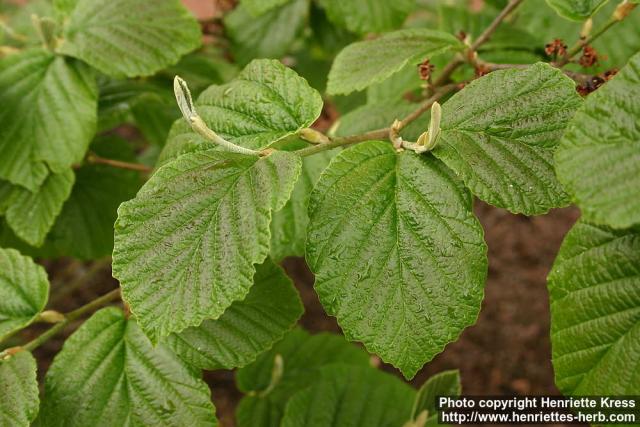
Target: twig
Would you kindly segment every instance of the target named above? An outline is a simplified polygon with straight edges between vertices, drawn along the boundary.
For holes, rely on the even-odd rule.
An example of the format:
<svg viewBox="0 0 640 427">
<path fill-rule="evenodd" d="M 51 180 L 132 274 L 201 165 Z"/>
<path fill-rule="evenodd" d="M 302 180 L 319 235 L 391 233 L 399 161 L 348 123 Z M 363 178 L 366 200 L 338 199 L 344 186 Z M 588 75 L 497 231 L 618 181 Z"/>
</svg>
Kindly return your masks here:
<svg viewBox="0 0 640 427">
<path fill-rule="evenodd" d="M 500 70 L 509 69 L 522 69 L 527 68 L 531 66 L 530 64 L 501 64 L 491 63 L 483 61 L 478 58 L 473 61 L 473 65 L 484 71 L 489 72 Z M 593 80 L 595 76 L 588 74 L 580 73 L 567 70 L 562 70 L 564 74 L 573 79 L 576 83 L 583 84 Z"/>
<path fill-rule="evenodd" d="M 0 361 L 6 357 L 23 350 L 32 351 L 65 329 L 70 323 L 86 314 L 94 311 L 104 305 L 120 297 L 120 289 L 117 288 L 99 297 L 79 308 L 64 315 L 64 320 L 56 324 L 34 339 L 23 346 L 9 348 L 0 353 Z"/>
<path fill-rule="evenodd" d="M 578 42 L 567 51 L 566 55 L 554 64 L 558 67 L 562 67 L 571 61 L 573 57 L 581 51 L 586 46 L 592 43 L 613 26 L 622 21 L 628 16 L 637 5 L 629 2 L 627 0 L 623 0 L 616 8 L 614 12 L 608 20 L 597 30 L 588 36 L 580 39 Z"/>
<path fill-rule="evenodd" d="M 131 170 L 136 171 L 147 173 L 151 173 L 153 170 L 153 168 L 143 164 L 126 162 L 117 160 L 104 158 L 99 156 L 92 152 L 88 152 L 86 159 L 87 163 L 94 164 L 101 164 L 123 169 Z"/>
<path fill-rule="evenodd" d="M 482 45 L 487 42 L 505 18 L 519 6 L 524 0 L 510 0 L 510 1 L 478 38 L 473 42 L 468 50 L 467 55 L 472 54 Z M 464 57 L 458 56 L 446 65 L 434 83 L 435 88 L 441 86 L 448 81 L 450 77 L 457 68 L 465 62 Z"/>
<path fill-rule="evenodd" d="M 342 146 L 365 141 L 376 140 L 388 138 L 392 127 L 390 127 L 374 130 L 361 134 L 342 137 L 331 137 L 330 142 L 319 144 L 294 151 L 299 155 L 303 157 L 315 154 L 323 151 Z M 456 89 L 458 85 L 453 84 L 444 86 L 431 97 L 425 101 L 415 110 L 402 120 L 394 127 L 397 132 L 418 118 L 431 107 L 433 103 L 441 99 L 442 97 Z"/>
</svg>

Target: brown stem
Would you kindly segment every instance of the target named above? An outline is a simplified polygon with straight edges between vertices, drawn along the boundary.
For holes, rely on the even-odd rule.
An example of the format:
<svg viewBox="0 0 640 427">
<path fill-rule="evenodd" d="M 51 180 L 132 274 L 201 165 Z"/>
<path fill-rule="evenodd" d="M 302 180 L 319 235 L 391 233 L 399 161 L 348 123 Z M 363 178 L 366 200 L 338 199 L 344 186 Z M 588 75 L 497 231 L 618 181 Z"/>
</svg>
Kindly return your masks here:
<svg viewBox="0 0 640 427">
<path fill-rule="evenodd" d="M 299 155 L 303 157 L 315 154 L 327 150 L 338 147 L 365 141 L 384 139 L 388 138 L 392 127 L 386 127 L 361 134 L 342 137 L 331 137 L 330 142 L 319 144 L 294 151 Z M 441 99 L 442 97 L 456 89 L 458 85 L 452 84 L 444 86 L 430 98 L 425 101 L 415 110 L 402 120 L 396 128 L 397 132 L 418 118 L 431 107 L 433 103 Z"/>
<path fill-rule="evenodd" d="M 99 156 L 92 152 L 88 152 L 86 159 L 87 163 L 94 164 L 101 164 L 123 169 L 137 171 L 147 173 L 151 173 L 154 169 L 146 165 L 135 163 L 126 162 L 117 160 L 104 158 Z"/>
<path fill-rule="evenodd" d="M 470 47 L 467 54 L 469 57 L 469 53 L 473 54 L 480 46 L 487 42 L 505 18 L 519 6 L 524 0 L 510 0 L 510 1 L 491 23 L 475 41 Z M 448 81 L 455 70 L 461 65 L 465 63 L 465 61 L 462 57 L 458 56 L 446 65 L 439 76 L 434 83 L 435 88 L 441 86 Z"/>
</svg>

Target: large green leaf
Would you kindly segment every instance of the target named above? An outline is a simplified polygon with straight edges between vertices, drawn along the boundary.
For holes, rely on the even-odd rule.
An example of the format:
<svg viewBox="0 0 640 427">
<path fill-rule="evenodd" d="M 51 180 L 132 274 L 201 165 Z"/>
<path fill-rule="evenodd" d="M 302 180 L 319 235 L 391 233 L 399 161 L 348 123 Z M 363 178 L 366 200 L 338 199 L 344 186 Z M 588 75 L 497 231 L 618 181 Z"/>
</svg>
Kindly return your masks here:
<svg viewBox="0 0 640 427">
<path fill-rule="evenodd" d="M 362 34 L 370 32 L 380 32 L 392 30 L 401 26 L 406 17 L 415 7 L 415 0 L 396 0 L 392 1 L 384 0 L 351 0 L 347 1 L 339 0 L 320 0 L 320 4 L 325 10 L 329 19 L 337 25 L 356 33 Z"/>
<path fill-rule="evenodd" d="M 0 425 L 15 427 L 28 427 L 36 417 L 39 409 L 39 393 L 36 375 L 36 362 L 30 352 L 21 351 L 7 359 L 0 359 L 0 396 Z"/>
<path fill-rule="evenodd" d="M 318 182 L 311 196 L 309 211 L 310 219 L 306 258 L 316 277 L 315 288 L 327 313 L 336 317 L 348 340 L 361 340 L 369 350 L 400 369 L 409 379 L 448 343 L 455 340 L 465 327 L 474 323 L 479 312 L 487 270 L 486 248 L 481 227 L 472 212 L 470 195 L 455 176 L 440 162 L 431 156 L 420 156 L 408 151 L 397 154 L 389 142 L 366 142 L 345 150 L 333 160 Z"/>
<path fill-rule="evenodd" d="M 332 363 L 345 363 L 350 365 L 367 366 L 369 359 L 367 353 L 347 342 L 341 336 L 325 333 L 311 336 L 303 330 L 297 329 L 288 334 L 268 352 L 264 353 L 253 363 L 239 370 L 236 377 L 239 389 L 248 394 L 241 401 L 236 410 L 236 416 L 239 427 L 279 427 L 286 403 L 292 395 L 315 382 L 319 375 L 319 368 Z M 280 357 L 282 361 L 282 371 L 280 376 L 274 380 L 272 376 L 276 357 Z"/>
<path fill-rule="evenodd" d="M 321 173 L 327 166 L 336 151 L 324 151 L 311 156 L 303 157 L 301 172 L 290 198 L 282 209 L 274 213 L 271 225 L 271 240 L 270 255 L 275 260 L 281 260 L 288 256 L 304 256 L 308 221 L 308 202 L 310 194 Z"/>
<path fill-rule="evenodd" d="M 254 264 L 262 262 L 268 256 L 270 236 L 269 227 L 272 211 L 282 208 L 288 199 L 300 171 L 301 161 L 296 154 L 279 152 L 263 157 L 211 150 L 186 154 L 160 168 L 142 188 L 136 198 L 121 205 L 115 227 L 115 245 L 113 255 L 113 275 L 120 280 L 124 297 L 137 317 L 141 327 L 153 342 L 173 332 L 179 332 L 189 326 L 196 326 L 206 319 L 216 319 L 235 301 L 244 299 L 253 283 Z"/>
<path fill-rule="evenodd" d="M 82 160 L 96 128 L 97 90 L 94 77 L 90 69 L 78 61 L 57 56 L 40 49 L 31 49 L 0 59 L 0 94 L 4 107 L 0 113 L 0 120 L 3 124 L 0 128 L 0 177 L 35 192 L 48 174 L 46 164 L 53 170 L 59 172 Z"/>
<path fill-rule="evenodd" d="M 551 307 L 551 334 L 553 362 L 557 385 L 563 393 L 573 395 L 637 395 L 640 391 L 640 377 L 636 368 L 640 363 L 640 233 L 636 231 L 611 229 L 579 222 L 567 235 L 548 279 Z"/>
<path fill-rule="evenodd" d="M 202 93 L 195 103 L 196 109 L 209 127 L 226 139 L 248 148 L 257 149 L 263 148 L 312 124 L 318 117 L 322 109 L 322 100 L 318 92 L 311 88 L 305 80 L 276 60 L 263 60 L 253 60 L 231 83 L 218 86 L 212 86 Z M 180 153 L 191 151 L 193 147 L 207 142 L 193 131 L 185 120 L 179 120 L 174 125 L 170 132 L 165 150 L 169 153 L 161 156 L 161 162 Z"/>
<path fill-rule="evenodd" d="M 65 343 L 62 350 L 58 353 L 45 378 L 45 391 L 38 421 L 40 426 L 114 426 L 137 425 L 172 426 L 216 426 L 215 409 L 210 399 L 210 392 L 207 386 L 193 370 L 186 365 L 163 344 L 153 348 L 141 331 L 134 320 L 126 318 L 123 312 L 116 308 L 106 308 L 97 312 L 76 331 Z"/>
<path fill-rule="evenodd" d="M 257 17 L 253 16 L 250 10 L 242 3 L 224 18 L 225 28 L 232 42 L 232 53 L 237 62 L 245 65 L 255 58 L 280 58 L 285 55 L 300 33 L 303 28 L 308 15 L 309 7 L 309 0 L 287 0 L 280 6 L 276 7 Z"/>
<path fill-rule="evenodd" d="M 440 141 L 433 153 L 459 175 L 474 194 L 488 203 L 514 212 L 531 215 L 545 213 L 551 208 L 568 205 L 568 198 L 555 175 L 553 160 L 554 151 L 569 120 L 581 103 L 573 82 L 559 70 L 543 63 L 539 63 L 525 69 L 512 69 L 493 72 L 471 83 L 450 99 L 443 105 Z"/>
<path fill-rule="evenodd" d="M 201 43 L 201 33 L 197 21 L 184 7 L 179 0 L 156 0 L 152 2 L 144 0 L 78 0 L 65 25 L 61 44 L 58 49 L 61 53 L 79 58 L 106 74 L 114 76 L 126 76 L 130 77 L 153 74 L 165 67 L 176 63 L 181 56 L 198 47 Z"/>
<path fill-rule="evenodd" d="M 581 209 L 586 220 L 619 228 L 627 227 L 640 222 L 640 128 L 638 124 L 640 117 L 640 54 L 636 54 L 616 77 L 589 97 L 570 123 L 556 154 L 558 176 Z"/>
<path fill-rule="evenodd" d="M 593 15 L 598 9 L 608 2 L 608 0 L 546 0 L 549 5 L 556 10 L 559 15 L 567 19 L 575 21 L 582 21 L 587 19 Z"/>
<path fill-rule="evenodd" d="M 49 289 L 49 284 L 46 272 L 41 266 L 36 264 L 31 258 L 22 255 L 14 249 L 0 249 L 0 339 L 30 324 L 44 308 L 47 302 Z"/>
<path fill-rule="evenodd" d="M 424 29 L 405 29 L 386 34 L 376 39 L 357 42 L 348 46 L 338 54 L 329 73 L 327 91 L 331 94 L 344 94 L 363 89 L 371 85 L 382 81 L 404 68 L 409 63 L 418 63 L 453 49 L 459 49 L 465 46 L 457 38 L 450 34 L 441 31 Z"/>
<path fill-rule="evenodd" d="M 410 418 L 415 390 L 396 377 L 369 367 L 356 367 L 345 365 L 332 365 L 322 369 L 321 379 L 306 389 L 294 395 L 287 404 L 281 427 L 323 427 L 327 426 L 380 427 L 400 427 Z"/>
<path fill-rule="evenodd" d="M 235 302 L 216 320 L 206 320 L 197 327 L 190 327 L 178 334 L 170 335 L 169 346 L 188 363 L 203 369 L 230 369 L 245 366 L 283 337 L 286 332 L 293 327 L 303 312 L 303 307 L 294 285 L 279 267 L 268 258 L 263 264 L 257 267 L 254 277 L 254 283 L 244 300 Z"/>
<path fill-rule="evenodd" d="M 4 214 L 6 222 L 16 235 L 29 244 L 37 247 L 42 245 L 47 234 L 50 230 L 60 212 L 65 201 L 69 196 L 76 177 L 70 168 L 58 174 L 52 172 L 45 180 L 36 193 L 32 193 L 28 190 L 18 186 L 14 186 L 6 182 L 1 182 L 0 187 L 10 186 L 10 193 L 6 197 L 7 208 Z"/>
</svg>

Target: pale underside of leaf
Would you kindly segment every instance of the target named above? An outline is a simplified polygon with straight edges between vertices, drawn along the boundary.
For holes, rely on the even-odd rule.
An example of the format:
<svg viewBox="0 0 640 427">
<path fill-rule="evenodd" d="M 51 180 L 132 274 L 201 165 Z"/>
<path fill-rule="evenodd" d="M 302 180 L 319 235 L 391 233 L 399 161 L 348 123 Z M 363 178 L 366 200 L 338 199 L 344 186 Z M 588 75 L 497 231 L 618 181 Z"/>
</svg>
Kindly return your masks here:
<svg viewBox="0 0 640 427">
<path fill-rule="evenodd" d="M 124 76 L 131 77 L 149 75 L 177 62 L 181 56 L 199 47 L 201 43 L 201 32 L 197 21 L 184 7 L 179 0 L 157 0 L 150 2 L 143 0 L 111 0 L 107 1 L 79 0 L 71 13 L 65 26 L 63 42 L 58 49 L 61 53 L 79 58 L 106 74 L 118 77 Z"/>
<path fill-rule="evenodd" d="M 329 73 L 327 91 L 331 94 L 346 94 L 363 89 L 371 85 L 382 81 L 401 70 L 406 65 L 411 62 L 418 63 L 453 49 L 462 48 L 460 41 L 450 34 L 436 30 L 420 29 L 405 29 L 386 34 L 377 39 L 358 42 L 349 45 L 338 54 Z"/>
<path fill-rule="evenodd" d="M 137 317 L 140 325 L 153 342 L 191 326 L 196 326 L 206 319 L 216 319 L 235 301 L 244 299 L 253 282 L 254 264 L 262 263 L 268 254 L 270 237 L 269 226 L 272 212 L 281 208 L 289 197 L 299 173 L 301 161 L 296 154 L 280 152 L 264 157 L 209 150 L 187 154 L 160 168 L 133 200 L 123 203 L 118 210 L 113 258 L 113 275 L 120 280 L 124 297 Z"/>
<path fill-rule="evenodd" d="M 0 121 L 3 125 L 0 129 L 0 177 L 35 192 L 48 174 L 47 165 L 53 170 L 59 172 L 82 160 L 96 127 L 97 88 L 93 74 L 87 66 L 75 60 L 55 56 L 41 49 L 31 49 L 3 58 L 0 62 L 0 97 L 7 106 L 0 113 Z"/>
<path fill-rule="evenodd" d="M 307 260 L 316 277 L 315 288 L 326 311 L 335 316 L 348 339 L 362 341 L 367 348 L 398 368 L 409 378 L 448 343 L 456 339 L 463 329 L 474 322 L 479 311 L 487 269 L 486 250 L 481 227 L 471 211 L 471 197 L 454 175 L 436 159 L 407 152 L 398 155 L 389 143 L 367 142 L 346 150 L 336 157 L 321 177 L 312 194 L 310 205 L 310 226 L 307 244 Z"/>
<path fill-rule="evenodd" d="M 624 228 L 640 222 L 640 129 L 638 122 L 640 115 L 640 54 L 636 54 L 614 79 L 588 97 L 584 105 L 576 114 L 569 126 L 556 155 L 558 176 L 581 209 L 586 220 L 619 228 Z"/>
<path fill-rule="evenodd" d="M 579 221 L 567 235 L 548 279 L 551 304 L 551 328 L 552 352 L 556 383 L 562 392 L 571 395 L 636 395 L 640 390 L 640 375 L 637 368 L 640 364 L 640 233 L 628 230 L 616 230 Z"/>
<path fill-rule="evenodd" d="M 38 247 L 43 244 L 46 236 L 52 227 L 71 191 L 76 176 L 70 168 L 58 174 L 52 172 L 45 180 L 37 192 L 33 193 L 21 187 L 13 186 L 7 202 L 9 203 L 5 213 L 5 220 L 19 238 L 32 245 Z M 2 186 L 11 184 L 5 183 L 0 183 Z"/>
<path fill-rule="evenodd" d="M 574 88 L 574 83 L 560 71 L 545 64 L 539 63 L 527 68 L 497 71 L 472 82 L 443 105 L 440 142 L 433 153 L 461 177 L 465 184 L 476 196 L 492 205 L 508 209 L 512 212 L 533 215 L 545 213 L 551 208 L 565 206 L 570 201 L 556 177 L 553 162 L 554 151 L 566 126 L 581 102 Z"/>
</svg>

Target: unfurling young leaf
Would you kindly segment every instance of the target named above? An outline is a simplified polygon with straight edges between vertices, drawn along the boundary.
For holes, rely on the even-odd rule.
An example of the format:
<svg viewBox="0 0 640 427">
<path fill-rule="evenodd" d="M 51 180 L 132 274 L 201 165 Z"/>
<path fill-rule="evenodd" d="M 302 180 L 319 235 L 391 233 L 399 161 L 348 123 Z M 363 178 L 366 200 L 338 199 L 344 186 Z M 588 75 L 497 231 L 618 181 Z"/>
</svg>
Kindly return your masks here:
<svg viewBox="0 0 640 427">
<path fill-rule="evenodd" d="M 136 198 L 121 205 L 115 227 L 115 245 L 113 255 L 113 275 L 120 280 L 124 300 L 128 302 L 141 327 L 153 342 L 191 326 L 196 326 L 206 319 L 217 319 L 234 301 L 243 300 L 253 283 L 254 264 L 263 262 L 268 255 L 272 212 L 283 207 L 289 197 L 300 171 L 301 159 L 295 154 L 279 152 L 263 157 L 211 150 L 186 154 L 160 168 L 142 188 Z"/>
<path fill-rule="evenodd" d="M 430 156 L 420 156 L 408 151 L 397 154 L 389 142 L 367 142 L 345 150 L 335 158 L 321 177 L 312 194 L 309 209 L 310 220 L 306 259 L 316 276 L 315 288 L 326 311 L 336 317 L 348 339 L 362 341 L 367 349 L 400 369 L 410 379 L 428 361 L 459 335 L 465 327 L 474 323 L 479 311 L 487 271 L 486 248 L 481 227 L 471 210 L 471 197 L 460 181 L 438 160 Z"/>
</svg>

